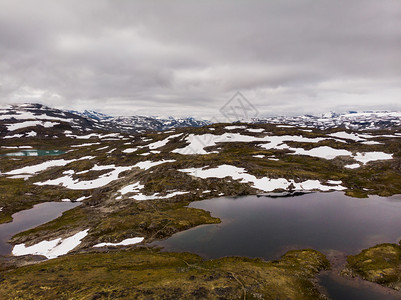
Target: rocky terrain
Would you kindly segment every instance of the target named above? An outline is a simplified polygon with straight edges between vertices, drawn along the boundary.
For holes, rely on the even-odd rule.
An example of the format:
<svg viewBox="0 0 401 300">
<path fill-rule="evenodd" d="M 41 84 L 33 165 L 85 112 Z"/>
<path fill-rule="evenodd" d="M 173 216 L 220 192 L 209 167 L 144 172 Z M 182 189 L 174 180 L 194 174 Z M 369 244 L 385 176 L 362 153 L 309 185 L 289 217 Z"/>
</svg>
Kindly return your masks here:
<svg viewBox="0 0 401 300">
<path fill-rule="evenodd" d="M 399 129 L 401 126 L 401 112 L 383 111 L 365 111 L 361 112 L 355 111 L 351 111 L 346 113 L 336 113 L 332 112 L 317 116 L 313 115 L 306 115 L 290 117 L 286 116 L 254 119 L 253 123 L 264 123 L 287 124 L 299 126 L 323 129 L 336 128 L 341 128 L 353 130 L 367 130 L 390 129 Z"/>
<path fill-rule="evenodd" d="M 59 218 L 13 236 L 10 242 L 13 246 L 13 259 L 6 257 L 2 259 L 0 288 L 8 297 L 81 298 L 133 297 L 152 298 L 181 297 L 192 298 L 268 298 L 315 299 L 320 296 L 315 286 L 314 277 L 318 271 L 329 266 L 323 255 L 313 251 L 290 252 L 279 261 L 271 262 L 241 258 L 231 258 L 207 261 L 190 254 L 161 253 L 156 249 L 146 247 L 147 243 L 202 224 L 219 223 L 219 219 L 202 210 L 186 207 L 190 202 L 214 197 L 274 193 L 295 193 L 309 191 L 344 191 L 348 196 L 363 197 L 374 195 L 388 196 L 401 193 L 401 132 L 396 122 L 389 121 L 392 125 L 373 129 L 363 125 L 363 130 L 349 130 L 350 126 L 315 126 L 309 123 L 297 124 L 285 121 L 226 124 L 210 124 L 200 127 L 185 127 L 191 123 L 172 122 L 164 125 L 140 125 L 141 132 L 132 130 L 132 117 L 129 131 L 122 128 L 125 121 L 96 114 L 80 114 L 51 109 L 37 104 L 0 109 L 0 223 L 12 221 L 12 215 L 36 204 L 52 201 L 81 202 L 79 206 L 66 212 Z M 80 289 L 83 278 L 100 285 L 91 289 Z M 140 288 L 128 289 L 124 282 L 136 279 Z M 65 295 L 55 285 L 69 286 Z M 117 277 L 109 278 L 116 270 L 122 271 Z M 273 277 L 276 281 L 274 287 L 270 286 Z M 112 129 L 104 129 L 113 122 Z"/>
</svg>

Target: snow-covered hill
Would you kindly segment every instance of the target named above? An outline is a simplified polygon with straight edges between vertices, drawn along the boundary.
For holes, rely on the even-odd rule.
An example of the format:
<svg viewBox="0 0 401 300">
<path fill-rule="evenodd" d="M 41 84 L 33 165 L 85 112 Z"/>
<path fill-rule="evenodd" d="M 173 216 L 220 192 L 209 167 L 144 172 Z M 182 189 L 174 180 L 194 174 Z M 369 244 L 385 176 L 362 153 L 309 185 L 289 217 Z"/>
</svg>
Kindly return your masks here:
<svg viewBox="0 0 401 300">
<path fill-rule="evenodd" d="M 7 138 L 36 137 L 55 137 L 66 131 L 90 131 L 96 129 L 94 122 L 88 119 L 69 112 L 51 108 L 40 104 L 23 104 L 19 105 L 11 105 L 1 108 L 0 109 L 0 137 Z"/>
<path fill-rule="evenodd" d="M 18 105 L 10 105 L 0 108 L 0 137 L 7 138 L 36 137 L 51 137 L 60 135 L 70 131 L 75 132 L 99 131 L 133 133 L 139 133 L 149 131 L 162 131 L 179 127 L 198 127 L 210 124 L 208 121 L 202 121 L 191 118 L 176 119 L 172 118 L 165 119 L 141 116 L 121 117 L 114 117 L 93 111 L 85 111 L 81 113 L 74 111 L 66 111 L 52 108 L 39 104 L 22 104 Z"/>
<path fill-rule="evenodd" d="M 252 123 L 262 123 L 285 124 L 300 127 L 306 127 L 322 129 L 322 130 L 332 128 L 342 128 L 354 130 L 366 130 L 389 129 L 401 128 L 401 112 L 383 111 L 373 111 L 355 112 L 350 112 L 340 114 L 331 112 L 319 116 L 311 115 L 306 115 L 291 117 L 283 116 L 254 119 Z"/>
<path fill-rule="evenodd" d="M 0 138 L 17 138 L 28 137 L 51 138 L 64 135 L 69 132 L 91 132 L 96 131 L 134 134 L 149 131 L 162 131 L 182 127 L 199 127 L 208 125 L 212 122 L 190 118 L 162 118 L 142 116 L 124 116 L 114 117 L 94 111 L 87 110 L 83 112 L 59 110 L 39 104 L 22 104 L 18 105 L 11 105 L 0 108 Z M 283 127 L 288 126 L 322 129 L 341 128 L 355 130 L 401 129 L 401 112 L 394 112 L 382 111 L 380 112 L 350 112 L 342 114 L 330 113 L 318 116 L 310 115 L 291 117 L 283 116 L 254 119 L 250 123 L 261 124 L 267 123 L 278 124 Z"/>
<path fill-rule="evenodd" d="M 151 130 L 156 131 L 162 131 L 174 128 L 183 127 L 199 127 L 211 124 L 210 122 L 202 120 L 197 120 L 191 117 L 187 118 L 177 119 L 171 117 L 167 119 L 158 118 L 142 116 L 132 116 L 126 117 L 120 116 L 122 117 L 113 117 L 105 119 L 99 120 L 97 123 L 98 128 L 105 130 L 129 133 L 143 132 Z"/>
</svg>

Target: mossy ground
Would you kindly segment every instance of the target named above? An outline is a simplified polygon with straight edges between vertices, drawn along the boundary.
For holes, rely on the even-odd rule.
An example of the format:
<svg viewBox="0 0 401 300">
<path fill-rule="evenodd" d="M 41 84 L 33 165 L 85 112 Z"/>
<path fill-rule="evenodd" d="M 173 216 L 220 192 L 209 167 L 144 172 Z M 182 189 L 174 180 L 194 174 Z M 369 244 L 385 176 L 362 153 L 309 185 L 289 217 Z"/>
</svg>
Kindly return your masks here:
<svg viewBox="0 0 401 300">
<path fill-rule="evenodd" d="M 347 261 L 347 268 L 343 271 L 345 274 L 358 275 L 364 279 L 369 281 L 378 283 L 392 288 L 401 291 L 401 245 L 393 244 L 381 244 L 364 250 L 359 254 L 352 256 L 348 256 Z"/>
<path fill-rule="evenodd" d="M 236 257 L 218 259 L 205 261 L 197 255 L 186 253 L 167 253 L 149 249 L 139 249 L 131 251 L 119 251 L 107 253 L 89 253 L 73 255 L 1 273 L 0 290 L 4 299 L 163 299 L 308 299 L 324 299 L 313 283 L 313 278 L 320 270 L 328 268 L 329 264 L 325 257 L 317 251 L 311 250 L 290 251 L 278 261 L 266 262 L 261 260 Z"/>
</svg>

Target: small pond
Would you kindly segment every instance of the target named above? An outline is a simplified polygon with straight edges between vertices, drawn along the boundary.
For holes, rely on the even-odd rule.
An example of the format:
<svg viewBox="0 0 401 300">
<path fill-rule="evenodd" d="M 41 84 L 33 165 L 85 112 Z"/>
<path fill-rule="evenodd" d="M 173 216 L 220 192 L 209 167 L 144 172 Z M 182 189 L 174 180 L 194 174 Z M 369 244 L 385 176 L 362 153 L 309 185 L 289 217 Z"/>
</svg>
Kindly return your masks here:
<svg viewBox="0 0 401 300">
<path fill-rule="evenodd" d="M 33 208 L 18 212 L 12 215 L 13 221 L 9 223 L 0 224 L 0 255 L 7 255 L 11 253 L 12 247 L 7 241 L 14 235 L 18 233 L 35 227 L 50 221 L 57 218 L 62 215 L 63 212 L 73 208 L 81 204 L 80 203 L 66 202 L 45 202 L 47 203 L 36 204 Z"/>
</svg>

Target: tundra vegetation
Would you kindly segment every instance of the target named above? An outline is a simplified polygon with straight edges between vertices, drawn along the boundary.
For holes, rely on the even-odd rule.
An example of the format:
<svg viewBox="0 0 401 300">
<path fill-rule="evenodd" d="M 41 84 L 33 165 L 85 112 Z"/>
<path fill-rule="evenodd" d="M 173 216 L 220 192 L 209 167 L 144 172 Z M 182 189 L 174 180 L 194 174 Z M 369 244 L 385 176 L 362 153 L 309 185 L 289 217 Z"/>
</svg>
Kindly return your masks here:
<svg viewBox="0 0 401 300">
<path fill-rule="evenodd" d="M 243 169 L 257 180 L 264 178 L 289 180 L 293 183 L 284 188 L 278 187 L 275 192 L 292 192 L 295 185 L 311 180 L 334 189 L 339 186 L 351 197 L 388 196 L 401 193 L 401 138 L 396 130 L 379 130 L 360 133 L 360 140 L 339 138 L 332 135 L 346 130 L 332 129 L 306 131 L 302 128 L 290 127 L 283 128 L 272 124 L 236 124 L 237 128 L 227 130 L 228 124 L 215 124 L 199 128 L 181 128 L 166 132 L 151 132 L 137 135 L 120 133 L 110 138 L 105 131 L 85 138 L 85 134 L 62 123 L 51 128 L 38 127 L 36 138 L 2 139 L 0 151 L 0 223 L 11 222 L 13 214 L 39 203 L 51 201 L 82 201 L 81 205 L 64 213 L 57 219 L 13 236 L 10 243 L 31 246 L 42 241 L 68 237 L 79 231 L 89 229 L 88 234 L 74 250 L 59 258 L 46 261 L 41 256 L 1 257 L 0 289 L 7 298 L 26 299 L 81 298 L 85 299 L 110 298 L 141 298 L 170 299 L 185 298 L 310 299 L 325 298 L 317 290 L 314 278 L 319 271 L 329 267 L 329 263 L 322 253 L 312 250 L 290 251 L 279 260 L 270 262 L 239 257 L 207 260 L 190 253 L 163 253 L 156 249 L 146 247 L 147 243 L 202 224 L 219 223 L 220 219 L 203 210 L 186 207 L 190 202 L 220 196 L 250 195 L 267 192 L 259 189 L 250 181 L 232 178 L 232 173 L 225 176 L 201 178 L 179 170 L 189 169 L 208 169 L 228 165 Z M 348 258 L 347 271 L 367 279 L 399 290 L 400 284 L 400 245 L 386 245 L 371 248 Z M 188 147 L 188 137 L 210 135 L 217 137 L 228 133 L 232 135 L 232 141 L 222 140 L 208 145 L 207 139 L 199 144 L 207 154 L 180 153 L 175 150 Z M 13 153 L 26 146 L 40 150 L 60 150 L 66 153 L 56 156 L 15 157 L 1 155 Z M 339 155 L 332 158 L 294 154 L 293 149 L 319 149 L 346 150 L 352 155 Z M 92 247 L 101 242 L 115 243 L 133 237 L 144 237 L 144 242 L 120 248 Z M 278 137 L 291 136 L 276 147 L 262 147 L 265 136 Z M 384 153 L 392 159 L 373 159 L 365 163 L 362 153 Z M 235 136 L 247 136 L 248 142 L 236 140 Z M 62 161 L 47 168 L 46 162 Z M 27 130 L 22 128 L 16 134 Z"/>
</svg>

